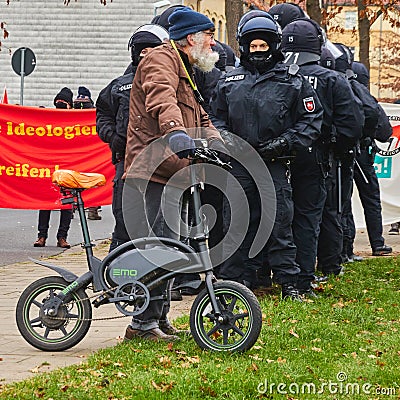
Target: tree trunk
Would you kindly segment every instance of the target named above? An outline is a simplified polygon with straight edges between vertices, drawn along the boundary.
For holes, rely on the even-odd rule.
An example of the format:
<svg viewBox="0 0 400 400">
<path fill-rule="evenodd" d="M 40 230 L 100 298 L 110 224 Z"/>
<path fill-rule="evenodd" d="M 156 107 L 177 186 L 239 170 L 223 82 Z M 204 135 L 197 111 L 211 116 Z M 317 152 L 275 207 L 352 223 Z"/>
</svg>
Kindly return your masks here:
<svg viewBox="0 0 400 400">
<path fill-rule="evenodd" d="M 225 10 L 226 22 L 227 40 L 227 44 L 232 47 L 236 54 L 239 55 L 239 46 L 236 40 L 236 34 L 238 23 L 240 19 L 243 14 L 243 0 L 225 0 Z"/>
<path fill-rule="evenodd" d="M 357 0 L 358 10 L 358 20 L 359 42 L 359 58 L 360 62 L 364 64 L 369 72 L 370 68 L 369 52 L 370 42 L 370 23 L 366 13 L 366 6 L 363 0 Z"/>
<path fill-rule="evenodd" d="M 321 25 L 322 21 L 322 17 L 321 13 L 320 2 L 319 0 L 307 0 L 306 6 L 307 8 L 306 10 L 309 17 L 320 25 Z"/>
</svg>

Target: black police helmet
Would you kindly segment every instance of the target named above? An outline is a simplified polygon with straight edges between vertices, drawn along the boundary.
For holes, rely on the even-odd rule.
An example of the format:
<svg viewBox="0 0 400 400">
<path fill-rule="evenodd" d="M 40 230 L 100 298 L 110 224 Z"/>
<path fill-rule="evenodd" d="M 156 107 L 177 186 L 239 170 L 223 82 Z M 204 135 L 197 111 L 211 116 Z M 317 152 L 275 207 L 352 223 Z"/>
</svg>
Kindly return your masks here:
<svg viewBox="0 0 400 400">
<path fill-rule="evenodd" d="M 282 34 L 280 26 L 273 20 L 271 16 L 267 14 L 266 16 L 258 16 L 251 19 L 244 23 L 239 34 L 239 39 L 240 50 L 243 55 L 249 52 L 249 45 L 252 40 L 259 39 L 266 41 L 269 46 L 272 53 L 277 52 L 280 48 Z"/>
<path fill-rule="evenodd" d="M 296 53 L 297 64 L 303 64 L 309 62 L 318 61 L 320 58 L 321 48 L 324 43 L 324 37 L 323 32 L 319 25 L 314 21 L 308 18 L 301 18 L 290 23 L 282 30 L 282 43 L 281 47 L 283 52 L 287 53 L 291 52 Z"/>
<path fill-rule="evenodd" d="M 331 52 L 327 47 L 323 46 L 321 52 L 320 61 L 320 65 L 326 68 L 333 70 L 335 70 L 335 58 Z"/>
<path fill-rule="evenodd" d="M 355 61 L 353 61 L 352 65 L 352 69 L 355 75 L 357 81 L 364 85 L 364 86 L 369 87 L 369 83 L 370 77 L 368 69 L 367 69 L 363 63 Z"/>
<path fill-rule="evenodd" d="M 268 13 L 265 11 L 257 9 L 253 9 L 244 14 L 239 21 L 237 29 L 237 31 L 236 38 L 238 42 L 241 34 L 242 29 L 245 23 L 249 21 L 251 19 L 255 17 L 268 17 Z"/>
<path fill-rule="evenodd" d="M 134 33 L 131 37 L 128 43 L 128 47 L 131 51 L 131 56 L 133 64 L 136 65 L 138 64 L 141 51 L 145 48 L 150 47 L 155 47 L 160 45 L 166 40 L 168 40 L 169 36 L 167 30 L 162 27 L 162 26 L 154 24 L 146 24 L 139 27 Z"/>
<path fill-rule="evenodd" d="M 161 26 L 167 30 L 169 29 L 169 24 L 168 19 L 171 14 L 177 9 L 181 8 L 185 8 L 185 6 L 183 5 L 173 5 L 168 8 L 159 15 L 154 17 L 151 22 L 151 24 L 156 24 Z"/>
<path fill-rule="evenodd" d="M 339 49 L 342 54 L 340 56 L 336 58 L 335 63 L 335 70 L 344 73 L 348 70 L 352 70 L 352 63 L 354 58 L 352 53 L 350 49 L 348 47 L 341 43 L 334 43 L 337 48 Z"/>
<path fill-rule="evenodd" d="M 274 19 L 274 20 L 278 22 L 282 29 L 286 27 L 289 23 L 297 19 L 306 17 L 306 15 L 302 8 L 298 4 L 290 3 L 281 3 L 275 5 L 270 8 L 268 12 Z"/>
</svg>

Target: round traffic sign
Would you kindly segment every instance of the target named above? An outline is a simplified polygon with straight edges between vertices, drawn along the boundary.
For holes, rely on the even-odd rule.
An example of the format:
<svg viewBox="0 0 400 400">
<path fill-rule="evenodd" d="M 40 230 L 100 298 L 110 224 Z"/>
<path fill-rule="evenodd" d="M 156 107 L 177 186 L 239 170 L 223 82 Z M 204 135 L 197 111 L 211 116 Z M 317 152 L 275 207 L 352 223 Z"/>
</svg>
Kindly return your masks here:
<svg viewBox="0 0 400 400">
<path fill-rule="evenodd" d="M 36 64 L 36 57 L 31 49 L 25 47 L 21 47 L 14 52 L 12 56 L 12 60 L 11 61 L 13 70 L 16 74 L 21 75 L 21 71 L 22 67 L 21 63 L 22 55 L 24 56 L 24 60 L 23 67 L 24 76 L 31 74 L 35 68 Z"/>
</svg>

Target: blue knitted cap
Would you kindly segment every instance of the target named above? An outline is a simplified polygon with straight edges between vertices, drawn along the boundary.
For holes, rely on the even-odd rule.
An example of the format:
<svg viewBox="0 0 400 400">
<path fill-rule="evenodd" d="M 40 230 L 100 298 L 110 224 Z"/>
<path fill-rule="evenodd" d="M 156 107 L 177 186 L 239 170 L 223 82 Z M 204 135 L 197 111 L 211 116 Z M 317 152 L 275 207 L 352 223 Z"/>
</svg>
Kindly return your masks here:
<svg viewBox="0 0 400 400">
<path fill-rule="evenodd" d="M 184 38 L 188 35 L 209 29 L 213 29 L 215 27 L 212 21 L 206 16 L 202 14 L 195 11 L 188 7 L 176 9 L 168 18 L 169 26 L 169 31 L 170 39 L 174 40 L 178 40 Z"/>
</svg>

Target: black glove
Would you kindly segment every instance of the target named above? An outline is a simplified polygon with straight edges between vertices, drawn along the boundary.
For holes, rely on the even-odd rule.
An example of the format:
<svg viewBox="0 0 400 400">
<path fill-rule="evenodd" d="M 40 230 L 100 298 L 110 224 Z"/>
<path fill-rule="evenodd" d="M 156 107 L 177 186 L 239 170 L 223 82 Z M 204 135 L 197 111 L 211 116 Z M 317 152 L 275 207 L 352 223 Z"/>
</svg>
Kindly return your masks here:
<svg viewBox="0 0 400 400">
<path fill-rule="evenodd" d="M 233 133 L 227 130 L 221 130 L 220 133 L 221 136 L 224 141 L 224 143 L 229 152 L 229 154 L 235 155 L 239 154 L 243 154 L 245 151 L 243 144 L 244 139 L 241 139 L 240 137 Z"/>
<path fill-rule="evenodd" d="M 209 147 L 211 150 L 215 150 L 218 154 L 219 158 L 225 163 L 228 163 L 230 160 L 230 153 L 222 141 L 216 139 L 211 141 Z"/>
<path fill-rule="evenodd" d="M 266 161 L 271 161 L 277 158 L 282 156 L 287 155 L 289 148 L 289 143 L 284 137 L 280 136 L 269 141 L 263 145 L 259 148 L 259 152 L 262 158 Z"/>
<path fill-rule="evenodd" d="M 126 138 L 124 138 L 116 134 L 114 134 L 110 143 L 111 150 L 116 153 L 123 154 L 125 154 L 126 142 Z"/>
<path fill-rule="evenodd" d="M 188 158 L 189 156 L 194 154 L 195 144 L 194 140 L 183 131 L 179 130 L 172 132 L 169 137 L 168 142 L 169 140 L 169 145 L 171 149 L 180 159 L 184 158 Z"/>
</svg>

